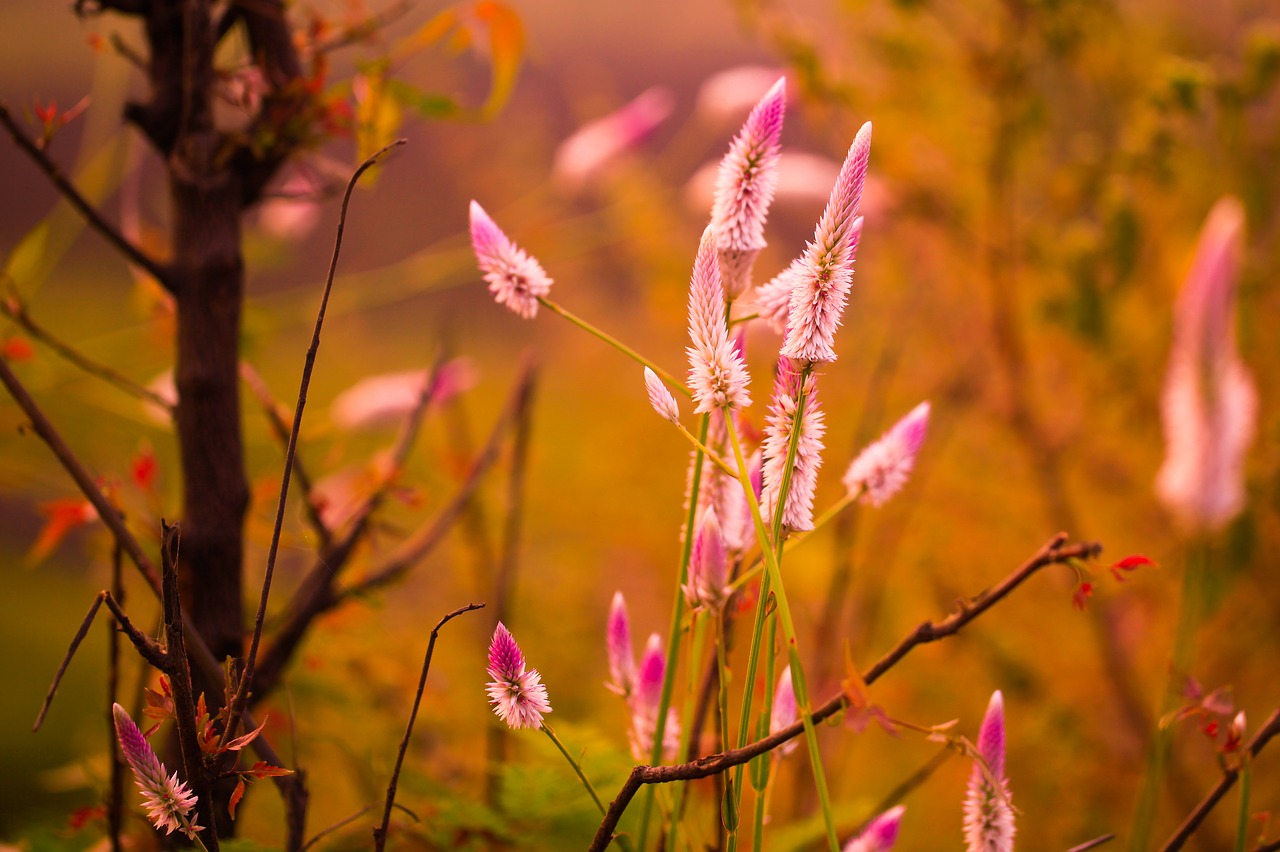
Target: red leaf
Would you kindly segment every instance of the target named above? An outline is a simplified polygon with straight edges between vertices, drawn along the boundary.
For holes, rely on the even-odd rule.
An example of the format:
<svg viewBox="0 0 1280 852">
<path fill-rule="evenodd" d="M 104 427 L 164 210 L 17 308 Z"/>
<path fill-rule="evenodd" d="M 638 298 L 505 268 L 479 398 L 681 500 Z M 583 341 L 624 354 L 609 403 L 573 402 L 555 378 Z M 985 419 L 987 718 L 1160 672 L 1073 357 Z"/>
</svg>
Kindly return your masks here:
<svg viewBox="0 0 1280 852">
<path fill-rule="evenodd" d="M 0 350 L 6 359 L 16 362 L 22 362 L 30 360 L 34 355 L 34 347 L 25 337 L 15 336 L 5 340 Z"/>
<path fill-rule="evenodd" d="M 293 770 L 275 766 L 259 761 L 248 771 L 256 778 L 285 776 L 294 774 Z"/>
<path fill-rule="evenodd" d="M 1081 582 L 1073 594 L 1072 601 L 1074 607 L 1080 610 L 1085 610 L 1088 598 L 1093 594 L 1093 587 L 1091 583 L 1087 582 Z"/>
<path fill-rule="evenodd" d="M 1126 557 L 1115 563 L 1112 567 L 1127 571 L 1135 570 L 1136 568 L 1144 566 L 1156 566 L 1155 562 L 1144 555 L 1138 554 L 1134 554 Z"/>
<path fill-rule="evenodd" d="M 234 821 L 236 814 L 236 808 L 243 797 L 245 792 L 245 782 L 243 778 L 240 778 L 228 802 L 228 809 L 231 819 Z"/>
<path fill-rule="evenodd" d="M 154 492 L 158 466 L 153 452 L 149 446 L 144 446 L 131 461 L 131 473 L 133 480 L 143 491 Z"/>
<path fill-rule="evenodd" d="M 226 746 L 226 750 L 231 751 L 239 751 L 251 743 L 257 738 L 264 728 L 268 717 L 264 717 L 263 722 L 254 730 L 230 741 Z"/>
<path fill-rule="evenodd" d="M 106 817 L 106 810 L 105 806 L 86 806 L 73 811 L 68 820 L 68 825 L 71 830 L 78 831 L 83 828 L 89 823 Z"/>
<path fill-rule="evenodd" d="M 48 520 L 40 532 L 27 557 L 30 562 L 38 563 L 48 556 L 61 542 L 64 537 L 73 529 L 97 519 L 98 515 L 91 503 L 84 499 L 78 498 L 63 498 L 45 503 L 40 506 L 40 511 L 47 516 Z"/>
</svg>

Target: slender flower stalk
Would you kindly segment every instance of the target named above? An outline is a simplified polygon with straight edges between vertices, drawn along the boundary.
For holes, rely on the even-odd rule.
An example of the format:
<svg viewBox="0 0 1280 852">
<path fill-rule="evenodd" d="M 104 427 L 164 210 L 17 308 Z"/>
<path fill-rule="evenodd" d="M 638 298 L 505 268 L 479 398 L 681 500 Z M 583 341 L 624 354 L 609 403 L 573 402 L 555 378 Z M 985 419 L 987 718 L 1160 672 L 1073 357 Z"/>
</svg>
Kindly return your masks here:
<svg viewBox="0 0 1280 852">
<path fill-rule="evenodd" d="M 716 234 L 716 247 L 726 298 L 734 301 L 749 287 L 752 267 L 761 249 L 765 248 L 764 225 L 777 185 L 781 135 L 785 106 L 785 78 L 778 80 L 753 109 L 719 166 L 712 215 L 712 226 Z"/>
<path fill-rule="evenodd" d="M 915 460 L 926 436 L 930 405 L 927 401 L 921 403 L 895 424 L 877 440 L 865 448 L 854 460 L 846 471 L 843 482 L 849 495 L 862 495 L 857 499 L 874 506 L 881 506 L 904 487 L 914 466 Z"/>
<path fill-rule="evenodd" d="M 636 671 L 628 614 L 625 601 L 621 591 L 617 591 L 613 597 L 607 624 L 606 646 L 611 679 L 607 685 L 609 689 L 624 697 L 630 696 L 635 687 Z"/>
<path fill-rule="evenodd" d="M 536 669 L 527 669 L 523 653 L 507 628 L 500 621 L 495 629 L 489 649 L 488 673 L 493 680 L 486 687 L 496 715 L 513 729 L 542 727 L 544 715 L 552 712 L 545 685 L 541 683 L 541 677 Z"/>
<path fill-rule="evenodd" d="M 645 384 L 650 403 L 656 413 L 673 423 L 679 425 L 679 410 L 674 396 L 653 370 L 645 366 L 644 371 Z"/>
<path fill-rule="evenodd" d="M 532 319 L 537 313 L 538 299 L 549 294 L 552 281 L 537 261 L 509 239 L 476 201 L 472 200 L 470 206 L 470 228 L 473 249 L 484 278 L 499 304 L 503 304 L 525 319 Z"/>
<path fill-rule="evenodd" d="M 858 835 L 847 843 L 842 852 L 889 852 L 896 843 L 901 820 L 906 806 L 898 805 L 875 817 Z"/>
<path fill-rule="evenodd" d="M 783 526 L 795 531 L 807 531 L 813 529 L 813 503 L 818 472 L 821 466 L 822 437 L 825 433 L 824 415 L 818 407 L 815 376 L 804 378 L 794 362 L 785 357 L 780 359 L 773 394 L 767 414 L 766 435 L 763 446 L 764 459 L 762 505 L 766 517 L 775 517 L 786 476 L 788 460 L 792 464 L 781 517 Z M 791 450 L 802 383 L 806 400 L 803 416 L 799 418 L 798 435 L 793 454 Z"/>
<path fill-rule="evenodd" d="M 697 253 L 691 278 L 689 304 L 689 331 L 692 344 L 688 351 L 690 361 L 689 386 L 696 404 L 695 412 L 707 413 L 720 409 L 737 409 L 751 404 L 748 391 L 749 377 L 739 352 L 729 338 L 725 317 L 724 291 L 715 251 L 715 231 L 709 226 L 704 232 Z"/>
<path fill-rule="evenodd" d="M 850 290 L 854 259 L 863 221 L 857 216 L 868 165 L 871 139 L 871 125 L 869 121 L 861 127 L 851 146 L 814 235 L 803 256 L 804 264 L 791 295 L 787 335 L 781 355 L 806 363 L 824 363 L 836 360 L 833 343 Z"/>
<path fill-rule="evenodd" d="M 1005 729 L 1002 692 L 996 690 L 991 698 L 979 732 L 977 747 L 982 763 L 975 762 L 970 776 L 964 810 L 964 828 L 967 852 L 1012 852 L 1015 832 L 1014 818 L 1005 770 Z"/>
<path fill-rule="evenodd" d="M 193 822 L 192 813 L 198 800 L 185 782 L 179 782 L 177 773 L 169 776 L 142 733 L 125 710 L 117 703 L 112 707 L 115 727 L 121 751 L 133 772 L 136 783 L 142 792 L 148 817 L 157 829 L 164 829 L 167 835 L 177 830 L 195 842 L 203 849 L 204 845 L 196 835 L 203 828 Z"/>
</svg>

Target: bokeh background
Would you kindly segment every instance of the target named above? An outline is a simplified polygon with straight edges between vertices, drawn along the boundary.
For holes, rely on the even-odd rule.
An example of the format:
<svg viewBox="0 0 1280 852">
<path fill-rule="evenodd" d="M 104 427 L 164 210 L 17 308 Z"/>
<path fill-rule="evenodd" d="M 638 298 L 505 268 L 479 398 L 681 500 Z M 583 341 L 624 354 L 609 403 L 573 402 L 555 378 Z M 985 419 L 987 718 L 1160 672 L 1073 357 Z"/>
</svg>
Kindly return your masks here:
<svg viewBox="0 0 1280 852">
<path fill-rule="evenodd" d="M 636 366 L 546 311 L 528 323 L 492 304 L 473 267 L 465 232 L 468 199 L 478 201 L 556 277 L 553 297 L 676 371 L 682 369 L 687 275 L 709 202 L 694 176 L 719 157 L 755 97 L 784 72 L 790 97 L 784 149 L 814 155 L 784 179 L 756 276 L 767 280 L 801 251 L 856 127 L 872 119 L 876 133 L 854 293 L 822 388 L 829 430 L 818 507 L 840 497 L 839 475 L 859 447 L 924 398 L 934 405 L 930 434 L 908 490 L 881 510 L 859 509 L 788 557 L 788 586 L 824 698 L 838 689 L 845 647 L 864 668 L 915 625 L 999 580 L 1059 530 L 1105 544 L 1104 562 L 1141 552 L 1160 564 L 1118 585 L 1103 571 L 1088 610 L 1073 609 L 1070 571 L 1047 572 L 953 640 L 918 650 L 871 690 L 890 715 L 922 725 L 954 720 L 972 737 L 992 689 L 1005 691 L 1009 771 L 1023 849 L 1056 849 L 1129 828 L 1144 770 L 1143 732 L 1159 715 L 1184 564 L 1193 547 L 1210 552 L 1208 602 L 1191 673 L 1208 689 L 1226 686 L 1256 725 L 1280 702 L 1280 478 L 1279 362 L 1273 340 L 1280 296 L 1280 16 L 1269 2 L 1059 0 L 583 3 L 512 3 L 525 29 L 524 65 L 509 103 L 491 121 L 434 121 L 406 111 L 393 130 L 411 140 L 356 197 L 303 432 L 304 460 L 336 490 L 360 487 L 395 426 L 354 430 L 334 421 L 331 401 L 368 374 L 424 368 L 441 352 L 466 360 L 473 385 L 429 414 L 420 441 L 356 573 L 449 500 L 528 359 L 538 365 L 533 437 L 508 623 L 549 687 L 557 729 L 611 796 L 629 766 L 624 705 L 605 689 L 604 619 L 614 591 L 626 594 L 637 639 L 667 628 L 678 560 L 687 445 L 650 412 Z M 91 631 L 43 731 L 29 731 L 46 686 L 94 593 L 109 582 L 109 540 L 96 524 L 78 527 L 45 557 L 32 552 L 51 503 L 75 492 L 9 401 L 0 402 L 0 650 L 0 840 L 27 848 L 89 848 L 101 840 L 101 822 L 74 829 L 73 814 L 100 801 L 105 775 L 105 625 Z M 491 594 L 506 499 L 507 451 L 464 523 L 402 584 L 325 617 L 267 711 L 277 746 L 309 771 L 312 833 L 381 799 L 431 626 L 445 611 Z M 1246 465 L 1248 508 L 1225 529 L 1197 543 L 1158 504 L 1151 487 L 1164 451 L 1158 406 L 1175 297 L 1208 209 L 1226 193 L 1242 199 L 1248 222 L 1239 307 L 1240 348 L 1258 387 L 1260 417 Z M 403 834 L 405 846 L 579 848 L 596 825 L 589 802 L 543 738 L 511 735 L 498 800 L 486 808 L 485 752 L 495 720 L 485 706 L 483 660 L 492 621 L 486 612 L 453 622 L 442 634 L 399 800 L 422 820 Z M 0 144 L 0 251 L 34 317 L 92 357 L 145 384 L 170 368 L 172 321 L 157 298 L 54 195 L 43 177 L 9 143 Z M 108 16 L 80 22 L 61 4 L 10 4 L 0 39 L 0 98 L 14 110 L 91 96 L 90 108 L 50 148 L 116 220 L 132 222 L 145 239 L 165 221 L 165 189 L 149 152 L 119 121 L 121 103 L 142 81 L 98 36 L 141 42 L 131 23 Z M 78 372 L 38 345 L 20 374 L 84 460 L 117 490 L 138 530 L 180 506 L 174 433 L 135 400 Z M 244 353 L 280 399 L 293 399 L 336 224 L 337 199 L 326 198 L 302 224 L 251 217 Z M 915 734 L 895 738 L 875 728 L 822 730 L 840 824 L 850 831 L 941 749 Z M 555 171 L 561 141 L 656 85 L 672 107 L 653 133 L 586 178 Z M 953 756 L 908 792 L 900 849 L 958 848 L 967 761 Z M 253 492 L 249 577 L 260 576 L 278 488 L 281 450 L 249 398 L 244 414 Z M 1155 836 L 1165 837 L 1219 774 L 1213 745 L 1191 724 L 1175 729 L 1176 779 L 1162 797 Z M 489 86 L 485 55 L 429 50 L 394 69 L 411 86 L 475 104 Z M 822 836 L 799 752 L 782 767 L 767 849 L 807 848 Z M 423 3 L 372 40 L 335 55 L 332 81 L 350 80 L 438 10 Z M 295 506 L 290 510 L 276 604 L 311 565 L 315 547 Z M 262 783 L 242 808 L 244 835 L 269 847 L 279 840 L 275 794 Z M 349 173 L 355 144 L 337 137 L 308 155 L 309 175 Z M 760 415 L 777 339 L 761 331 L 747 343 Z M 1255 772 L 1253 811 L 1280 808 L 1277 756 L 1264 754 Z M 1207 826 L 1201 849 L 1229 848 L 1238 805 L 1234 793 Z M 144 494 L 130 479 L 130 460 L 148 451 L 159 464 L 156 494 Z M 334 848 L 364 848 L 370 816 L 322 841 Z M 338 3 L 306 7 L 339 21 L 368 11 Z M 711 788 L 697 785 L 695 803 L 711 825 Z M 139 588 L 128 604 L 145 622 L 154 615 Z M 141 673 L 130 663 L 123 684 L 132 695 Z"/>
</svg>

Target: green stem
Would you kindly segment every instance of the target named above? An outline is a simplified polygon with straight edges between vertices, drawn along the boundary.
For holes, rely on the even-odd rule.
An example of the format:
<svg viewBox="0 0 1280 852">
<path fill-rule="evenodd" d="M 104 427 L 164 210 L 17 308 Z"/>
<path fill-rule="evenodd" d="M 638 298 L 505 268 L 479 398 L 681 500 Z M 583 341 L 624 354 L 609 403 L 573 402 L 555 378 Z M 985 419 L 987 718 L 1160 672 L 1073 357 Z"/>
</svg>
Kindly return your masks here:
<svg viewBox="0 0 1280 852">
<path fill-rule="evenodd" d="M 729 740 L 729 670 L 726 656 L 725 623 L 721 613 L 717 610 L 713 615 L 716 626 L 715 642 L 718 671 L 718 717 L 721 752 L 725 749 Z M 725 787 L 722 808 L 722 822 L 732 843 L 737 834 L 739 820 L 738 805 L 739 798 L 729 785 Z"/>
<path fill-rule="evenodd" d="M 712 450 L 690 432 L 679 422 L 674 422 L 678 429 L 694 446 L 698 450 L 727 476 L 732 479 L 738 479 L 737 472 L 724 458 Z"/>
<path fill-rule="evenodd" d="M 579 764 L 568 751 L 551 727 L 544 722 L 541 729 L 555 745 L 569 763 L 603 816 L 606 812 L 606 808 L 594 787 L 581 768 Z M 629 848 L 621 836 L 613 838 L 624 850 Z"/>
<path fill-rule="evenodd" d="M 809 540 L 815 533 L 833 520 L 845 509 L 858 499 L 862 493 L 861 487 L 856 493 L 846 495 L 837 501 L 815 520 L 813 529 L 798 537 L 789 537 L 783 544 L 781 554 L 785 556 L 798 546 Z M 763 562 L 758 555 L 752 555 L 751 560 L 751 569 L 742 572 L 728 587 L 728 592 L 732 595 L 763 571 Z"/>
<path fill-rule="evenodd" d="M 755 819 L 753 838 L 753 852 L 762 852 L 763 844 L 763 828 L 768 806 L 770 785 L 774 766 L 780 762 L 774 760 L 774 754 L 764 754 L 752 760 L 753 786 L 757 793 Z M 766 658 L 766 671 L 765 682 L 767 686 L 775 683 L 775 655 L 773 651 L 776 643 L 777 620 L 772 618 L 769 622 L 769 633 L 767 641 L 769 652 Z M 768 735 L 771 725 L 772 707 L 774 696 L 773 691 L 766 689 L 764 706 L 761 713 L 756 735 L 758 740 Z"/>
</svg>

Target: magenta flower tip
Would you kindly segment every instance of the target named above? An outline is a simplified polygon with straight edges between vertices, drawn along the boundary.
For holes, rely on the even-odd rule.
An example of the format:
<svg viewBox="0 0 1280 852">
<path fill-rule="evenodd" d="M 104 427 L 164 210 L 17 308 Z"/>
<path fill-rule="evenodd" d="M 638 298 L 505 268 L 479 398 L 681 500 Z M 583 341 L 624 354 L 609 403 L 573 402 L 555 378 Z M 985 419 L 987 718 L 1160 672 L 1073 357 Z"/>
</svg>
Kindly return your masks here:
<svg viewBox="0 0 1280 852">
<path fill-rule="evenodd" d="M 925 438 L 931 406 L 927 401 L 920 404 L 895 424 L 879 439 L 864 449 L 848 468 L 842 480 L 849 495 L 860 495 L 859 500 L 880 507 L 905 486 Z"/>
<path fill-rule="evenodd" d="M 490 644 L 488 673 L 493 679 L 486 687 L 496 714 L 512 729 L 541 727 L 543 715 L 552 712 L 545 685 L 541 683 L 541 677 L 536 669 L 526 670 L 525 657 L 510 632 L 499 621 Z"/>
<path fill-rule="evenodd" d="M 979 732 L 978 749 L 994 776 L 1003 779 L 1005 764 L 1005 731 L 1003 698 L 1001 691 L 996 690 L 992 695 Z"/>
<path fill-rule="evenodd" d="M 652 633 L 649 638 L 638 668 L 635 690 L 631 700 L 632 719 L 631 736 L 632 754 L 638 761 L 651 759 L 661 698 L 662 686 L 666 670 L 666 658 L 661 638 L 657 633 Z M 663 754 L 668 758 L 674 755 L 679 743 L 679 725 L 673 708 L 668 708 L 663 738 Z"/>
<path fill-rule="evenodd" d="M 1011 852 L 1016 831 L 1005 768 L 1005 725 L 1002 693 L 998 690 L 993 693 L 979 731 L 977 749 L 986 766 L 987 772 L 976 762 L 971 772 L 964 809 L 964 831 L 968 852 Z"/>
<path fill-rule="evenodd" d="M 623 696 L 629 696 L 635 688 L 636 668 L 630 630 L 628 613 L 623 595 L 619 590 L 612 599 L 607 625 L 607 650 L 611 679 L 607 687 Z"/>
<path fill-rule="evenodd" d="M 845 846 L 843 852 L 889 852 L 897 842 L 901 819 L 905 811 L 905 806 L 898 805 L 877 816 L 864 828 L 862 832 Z"/>
<path fill-rule="evenodd" d="M 664 383 L 650 367 L 644 367 L 644 379 L 650 403 L 654 410 L 665 419 L 673 423 L 679 424 L 679 412 L 677 402 L 674 396 Z"/>
<path fill-rule="evenodd" d="M 692 546 L 688 574 L 688 585 L 683 588 L 691 608 L 706 607 L 715 609 L 723 603 L 727 595 L 727 550 L 720 522 L 714 506 L 708 506 L 702 514 Z"/>
<path fill-rule="evenodd" d="M 496 300 L 527 320 L 536 316 L 539 297 L 544 297 L 549 293 L 552 281 L 537 261 L 509 240 L 478 203 L 472 199 L 470 206 L 470 227 L 473 249 L 481 272 Z"/>
<path fill-rule="evenodd" d="M 779 676 L 775 690 L 770 721 L 770 735 L 774 734 L 794 724 L 798 717 L 796 698 L 794 692 L 791 670 L 789 664 Z M 794 751 L 798 747 L 799 741 L 793 738 L 779 748 L 779 753 L 784 756 Z"/>
</svg>

